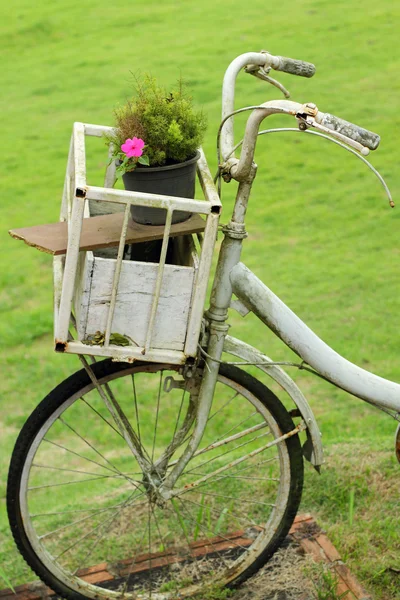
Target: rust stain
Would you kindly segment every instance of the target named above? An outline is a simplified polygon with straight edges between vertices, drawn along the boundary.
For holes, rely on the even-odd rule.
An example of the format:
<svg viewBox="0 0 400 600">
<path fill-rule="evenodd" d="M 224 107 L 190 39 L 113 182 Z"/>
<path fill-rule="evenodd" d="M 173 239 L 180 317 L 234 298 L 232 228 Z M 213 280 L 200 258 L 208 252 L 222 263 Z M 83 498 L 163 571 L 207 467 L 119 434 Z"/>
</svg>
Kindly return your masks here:
<svg viewBox="0 0 400 600">
<path fill-rule="evenodd" d="M 86 188 L 77 187 L 75 191 L 75 196 L 78 198 L 86 198 L 87 190 Z"/>
<path fill-rule="evenodd" d="M 395 451 L 398 462 L 400 463 L 400 423 L 397 429 L 395 441 Z"/>
<path fill-rule="evenodd" d="M 62 353 L 66 351 L 68 347 L 68 342 L 62 341 L 56 339 L 55 342 L 55 351 L 58 352 Z"/>
</svg>

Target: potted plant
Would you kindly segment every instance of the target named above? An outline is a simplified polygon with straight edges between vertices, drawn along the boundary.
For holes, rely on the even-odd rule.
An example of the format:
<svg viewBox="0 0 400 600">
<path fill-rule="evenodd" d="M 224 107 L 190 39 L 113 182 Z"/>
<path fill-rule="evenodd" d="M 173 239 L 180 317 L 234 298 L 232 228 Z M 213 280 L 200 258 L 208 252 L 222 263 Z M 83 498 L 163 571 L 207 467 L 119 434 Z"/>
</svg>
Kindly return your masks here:
<svg viewBox="0 0 400 600">
<path fill-rule="evenodd" d="M 201 144 L 206 126 L 205 117 L 201 111 L 196 111 L 182 81 L 179 81 L 175 89 L 168 93 L 150 76 L 146 76 L 141 79 L 136 79 L 135 94 L 125 105 L 114 110 L 116 126 L 111 135 L 107 136 L 114 148 L 112 158 L 117 161 L 117 176 L 122 175 L 125 189 L 135 191 L 190 198 L 194 198 L 196 165 L 199 155 L 198 149 Z M 157 225 L 165 223 L 165 210 L 132 205 L 131 210 L 132 218 L 139 223 Z M 185 221 L 191 214 L 183 211 L 173 211 L 173 222 Z"/>
</svg>

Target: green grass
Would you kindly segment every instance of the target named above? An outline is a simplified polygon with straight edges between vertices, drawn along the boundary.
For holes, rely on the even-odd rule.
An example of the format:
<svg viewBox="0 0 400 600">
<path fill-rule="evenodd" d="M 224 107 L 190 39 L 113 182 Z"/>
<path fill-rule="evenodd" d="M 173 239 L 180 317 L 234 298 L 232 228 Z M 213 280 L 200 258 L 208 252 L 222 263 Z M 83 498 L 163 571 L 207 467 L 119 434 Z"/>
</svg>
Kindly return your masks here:
<svg viewBox="0 0 400 600">
<path fill-rule="evenodd" d="M 386 178 L 396 201 L 400 195 L 400 181 L 397 170 L 400 83 L 397 51 L 400 6 L 391 2 L 302 0 L 294 3 L 285 0 L 270 8 L 260 0 L 241 6 L 232 0 L 221 3 L 188 0 L 129 4 L 119 1 L 110 4 L 99 0 L 33 3 L 21 0 L 8 6 L 0 27 L 2 54 L 2 159 L 0 166 L 2 184 L 0 298 L 0 329 L 2 372 L 0 391 L 2 401 L 0 466 L 1 470 L 0 563 L 7 576 L 7 560 L 18 566 L 20 580 L 35 578 L 15 552 L 5 516 L 5 480 L 12 447 L 22 423 L 40 399 L 65 376 L 79 367 L 77 359 L 52 353 L 51 258 L 7 237 L 7 229 L 57 221 L 72 122 L 112 123 L 112 109 L 130 93 L 130 72 L 149 71 L 167 85 L 182 76 L 191 87 L 195 101 L 208 115 L 209 126 L 204 147 L 213 171 L 216 167 L 215 134 L 219 125 L 221 80 L 226 66 L 239 53 L 259 49 L 316 62 L 317 74 L 311 81 L 278 74 L 296 101 L 314 101 L 322 109 L 381 133 L 382 145 L 371 160 Z M 398 318 L 399 208 L 390 210 L 379 183 L 360 162 L 328 142 L 287 134 L 259 139 L 257 150 L 258 174 L 248 212 L 248 234 L 242 259 L 322 338 L 350 360 L 382 376 L 400 381 Z M 400 599 L 395 573 L 389 568 L 399 568 L 399 468 L 392 451 L 395 423 L 362 403 L 305 373 L 293 374 L 310 402 L 322 430 L 328 461 L 321 477 L 308 471 L 302 510 L 312 510 L 351 567 L 378 600 Z M 290 359 L 291 353 L 253 318 L 233 317 L 231 333 L 248 341 L 276 359 Z M 243 75 L 238 79 L 237 107 L 257 103 L 279 96 L 274 89 Z M 235 185 L 224 186 L 224 222 L 229 218 Z M 89 163 L 94 174 L 102 169 L 101 153 L 94 153 Z M 293 124 L 275 117 L 270 124 Z M 355 502 L 350 512 L 351 493 Z"/>
</svg>

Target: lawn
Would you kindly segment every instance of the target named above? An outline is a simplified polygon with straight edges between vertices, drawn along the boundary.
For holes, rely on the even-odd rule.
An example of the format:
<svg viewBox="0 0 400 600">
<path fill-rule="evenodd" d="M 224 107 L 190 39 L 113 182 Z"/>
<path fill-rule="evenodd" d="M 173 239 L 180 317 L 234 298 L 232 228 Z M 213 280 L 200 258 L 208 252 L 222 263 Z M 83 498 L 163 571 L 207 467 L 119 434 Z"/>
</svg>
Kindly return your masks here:
<svg viewBox="0 0 400 600">
<path fill-rule="evenodd" d="M 73 121 L 111 125 L 113 108 L 130 94 L 132 73 L 151 71 L 165 86 L 181 77 L 190 85 L 195 102 L 208 116 L 208 128 L 204 148 L 213 172 L 216 168 L 215 138 L 220 118 L 220 98 L 223 73 L 231 60 L 241 53 L 265 48 L 274 53 L 316 63 L 317 74 L 311 81 L 282 74 L 276 76 L 291 91 L 293 100 L 316 103 L 320 108 L 380 133 L 383 142 L 371 161 L 385 177 L 396 202 L 400 196 L 397 137 L 400 120 L 397 106 L 400 89 L 398 46 L 400 6 L 391 2 L 302 0 L 269 6 L 259 0 L 242 7 L 233 1 L 196 3 L 191 0 L 138 3 L 68 0 L 61 2 L 19 0 L 4 8 L 0 26 L 2 58 L 1 133 L 2 228 L 0 282 L 1 396 L 0 509 L 0 564 L 15 585 L 34 578 L 13 546 L 5 514 L 5 481 L 13 444 L 26 417 L 48 391 L 79 366 L 76 357 L 56 355 L 52 350 L 52 287 L 51 258 L 9 238 L 7 229 L 57 221 Z M 259 168 L 247 220 L 248 234 L 242 260 L 324 340 L 351 361 L 382 376 L 400 382 L 398 327 L 399 206 L 391 210 L 381 185 L 360 161 L 327 141 L 290 133 L 259 138 L 256 157 Z M 398 570 L 400 566 L 399 483 L 400 470 L 393 453 L 394 420 L 309 374 L 292 373 L 314 410 L 323 435 L 327 461 L 320 477 L 307 465 L 302 510 L 314 513 L 352 569 L 377 600 L 400 599 Z M 245 320 L 233 315 L 231 333 L 251 343 L 276 360 L 290 360 L 292 353 L 250 315 Z M 242 74 L 237 85 L 236 107 L 252 105 L 280 96 L 276 89 Z M 235 185 L 224 185 L 222 223 L 229 219 Z M 94 174 L 105 168 L 99 151 L 90 160 Z M 287 118 L 271 118 L 272 126 L 294 126 Z M 245 118 L 238 118 L 238 135 Z"/>
</svg>

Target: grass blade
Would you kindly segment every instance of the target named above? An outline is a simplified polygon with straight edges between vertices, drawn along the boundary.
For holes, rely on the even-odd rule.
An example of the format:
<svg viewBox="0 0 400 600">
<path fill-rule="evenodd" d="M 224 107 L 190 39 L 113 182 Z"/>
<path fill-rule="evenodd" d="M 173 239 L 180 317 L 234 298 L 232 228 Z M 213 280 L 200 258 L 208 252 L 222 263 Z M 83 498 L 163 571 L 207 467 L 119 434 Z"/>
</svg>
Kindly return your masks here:
<svg viewBox="0 0 400 600">
<path fill-rule="evenodd" d="M 201 498 L 199 510 L 196 519 L 196 524 L 194 532 L 194 541 L 196 541 L 198 537 L 199 532 L 202 522 L 204 507 L 204 497 L 205 499 L 204 493 Z"/>
</svg>

